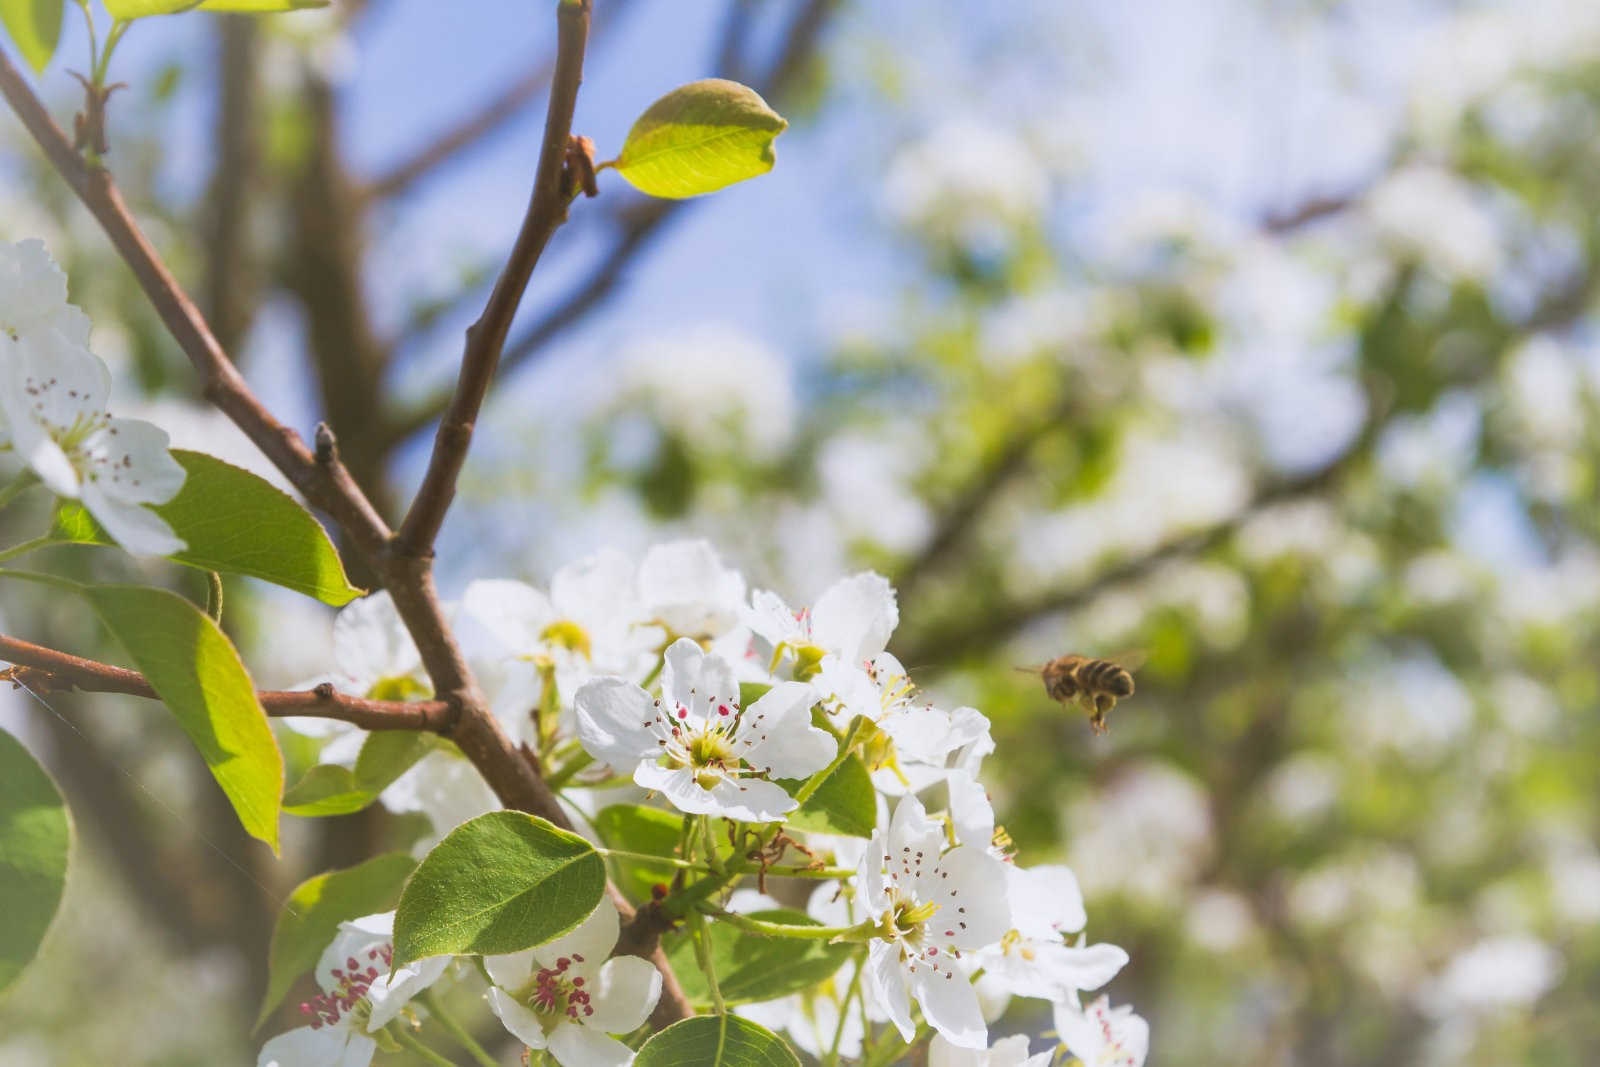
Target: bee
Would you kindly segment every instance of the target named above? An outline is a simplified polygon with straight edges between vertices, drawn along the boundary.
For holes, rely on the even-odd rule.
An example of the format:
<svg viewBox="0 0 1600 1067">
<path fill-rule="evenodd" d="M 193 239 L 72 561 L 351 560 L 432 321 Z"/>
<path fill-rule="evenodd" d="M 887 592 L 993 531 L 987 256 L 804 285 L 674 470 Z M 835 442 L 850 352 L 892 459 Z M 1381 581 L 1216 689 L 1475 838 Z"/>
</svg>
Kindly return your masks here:
<svg viewBox="0 0 1600 1067">
<path fill-rule="evenodd" d="M 1112 660 L 1070 653 L 1056 658 L 1038 668 L 1018 668 L 1040 675 L 1047 694 L 1064 706 L 1075 700 L 1090 716 L 1090 723 L 1096 733 L 1105 733 L 1107 729 L 1105 717 L 1120 699 L 1132 696 L 1135 691 L 1134 681 L 1129 669 Z"/>
</svg>

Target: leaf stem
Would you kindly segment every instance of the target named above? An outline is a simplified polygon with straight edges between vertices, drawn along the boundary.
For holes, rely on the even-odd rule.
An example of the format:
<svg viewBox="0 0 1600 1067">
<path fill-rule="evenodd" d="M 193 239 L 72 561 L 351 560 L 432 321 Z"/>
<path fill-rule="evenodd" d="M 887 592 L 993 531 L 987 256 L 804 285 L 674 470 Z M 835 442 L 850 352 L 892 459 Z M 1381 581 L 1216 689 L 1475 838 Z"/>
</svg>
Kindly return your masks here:
<svg viewBox="0 0 1600 1067">
<path fill-rule="evenodd" d="M 498 1061 L 485 1050 L 445 1009 L 431 990 L 425 990 L 420 998 L 443 1029 L 482 1067 L 499 1067 Z"/>
<path fill-rule="evenodd" d="M 841 745 L 835 758 L 831 763 L 815 774 L 794 794 L 794 800 L 802 806 L 852 754 L 864 735 L 865 728 L 871 724 L 864 716 L 858 716 L 853 724 L 851 732 Z"/>
<path fill-rule="evenodd" d="M 829 927 L 774 923 L 733 912 L 708 904 L 701 904 L 699 910 L 740 929 L 759 935 L 804 940 L 830 941 L 841 938 L 857 939 L 869 934 L 876 928 L 874 922 L 866 922 L 853 926 Z"/>
<path fill-rule="evenodd" d="M 456 1067 L 452 1062 L 429 1047 L 410 1033 L 403 1023 L 389 1031 L 402 1046 L 406 1047 L 421 1058 L 427 1063 L 444 1067 Z"/>
<path fill-rule="evenodd" d="M 25 541 L 0 551 L 0 562 L 4 562 L 21 556 L 34 550 L 56 543 L 55 539 L 48 535 L 44 535 Z"/>
<path fill-rule="evenodd" d="M 205 607 L 206 614 L 216 623 L 220 625 L 222 617 L 224 598 L 224 591 L 221 575 L 214 571 L 207 571 L 207 597 Z"/>
<path fill-rule="evenodd" d="M 594 763 L 594 757 L 586 751 L 580 751 L 567 762 L 548 776 L 546 781 L 549 788 L 553 791 L 559 790 L 565 786 L 579 773 Z"/>
<path fill-rule="evenodd" d="M 703 915 L 697 911 L 690 913 L 691 934 L 697 961 L 706 979 L 715 1013 L 720 1016 L 727 1013 L 716 975 L 709 937 Z"/>
<path fill-rule="evenodd" d="M 23 470 L 14 481 L 0 490 L 0 509 L 7 507 L 21 494 L 39 483 L 39 477 L 31 470 Z"/>
</svg>

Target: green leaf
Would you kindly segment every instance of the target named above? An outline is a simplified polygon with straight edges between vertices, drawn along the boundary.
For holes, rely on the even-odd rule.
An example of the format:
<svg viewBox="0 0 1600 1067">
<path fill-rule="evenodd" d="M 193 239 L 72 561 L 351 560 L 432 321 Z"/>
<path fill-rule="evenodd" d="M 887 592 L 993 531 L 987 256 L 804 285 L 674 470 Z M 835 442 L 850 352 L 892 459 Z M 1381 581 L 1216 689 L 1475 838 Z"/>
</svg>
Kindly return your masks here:
<svg viewBox="0 0 1600 1067">
<path fill-rule="evenodd" d="M 202 453 L 174 449 L 173 456 L 187 471 L 185 483 L 173 501 L 153 508 L 188 546 L 172 559 L 203 570 L 246 575 L 289 588 L 333 606 L 343 606 L 364 593 L 349 583 L 337 552 L 321 525 L 294 499 L 252 473 Z M 115 544 L 82 506 L 66 502 L 58 510 L 52 537 L 76 543 Z"/>
<path fill-rule="evenodd" d="M 424 859 L 402 893 L 395 920 L 395 965 L 440 954 L 505 954 L 541 944 L 570 931 L 593 912 L 605 890 L 605 865 L 587 841 L 540 818 L 515 811 L 496 811 L 475 818 L 454 829 Z"/>
<path fill-rule="evenodd" d="M 726 923 L 708 924 L 713 964 L 724 1003 L 735 1004 L 769 1000 L 812 988 L 833 975 L 852 954 L 853 945 L 763 936 L 747 932 Z M 711 1006 L 712 1000 L 704 974 L 699 967 L 690 936 L 685 933 L 662 938 L 686 995 L 699 1006 Z M 751 912 L 751 918 L 789 925 L 812 926 L 821 925 L 805 913 L 790 908 Z"/>
<path fill-rule="evenodd" d="M 328 0 L 118 0 L 117 0 L 105 0 L 105 7 L 114 18 L 128 19 L 176 13 L 196 9 L 223 12 L 270 13 L 327 6 Z"/>
<path fill-rule="evenodd" d="M 701 195 L 770 171 L 774 164 L 773 140 L 787 127 L 787 121 L 770 108 L 756 92 L 738 83 L 722 79 L 705 79 L 680 87 L 654 103 L 632 126 L 619 157 L 610 164 L 639 190 L 653 196 L 676 199 Z"/>
<path fill-rule="evenodd" d="M 257 1028 L 268 1019 L 300 976 L 310 971 L 333 939 L 340 923 L 391 909 L 399 898 L 404 881 L 416 866 L 416 861 L 404 853 L 388 853 L 368 860 L 355 867 L 321 874 L 304 881 L 289 895 L 277 919 L 270 944 L 268 985 L 256 1023 Z"/>
<path fill-rule="evenodd" d="M 655 1034 L 640 1048 L 634 1067 L 799 1067 L 799 1060 L 789 1046 L 773 1033 L 750 1021 L 733 1015 L 706 1015 L 680 1021 Z"/>
<path fill-rule="evenodd" d="M 298 816 L 327 816 L 349 814 L 366 808 L 390 785 L 436 747 L 432 735 L 416 731 L 395 730 L 373 732 L 365 739 L 353 769 L 334 764 L 321 764 L 313 767 L 283 795 L 283 811 Z"/>
<path fill-rule="evenodd" d="M 15 738 L 0 730 L 0 917 L 0 991 L 7 989 L 36 954 L 55 915 L 64 891 L 72 833 L 68 810 L 52 780 Z"/>
<path fill-rule="evenodd" d="M 245 830 L 277 851 L 281 796 L 284 784 L 283 760 L 252 681 L 231 642 L 207 616 L 187 600 L 164 590 L 128 585 L 83 586 L 82 591 L 104 623 L 120 641 L 195 745 L 233 806 Z"/>
<path fill-rule="evenodd" d="M 52 58 L 58 43 L 62 24 L 63 0 L 0 0 L 0 19 L 24 59 L 36 73 L 42 72 Z"/>
<path fill-rule="evenodd" d="M 619 804 L 605 807 L 595 816 L 594 827 L 602 842 L 609 848 L 671 857 L 675 855 L 682 831 L 683 817 L 671 812 L 640 805 Z M 676 870 L 670 863 L 654 864 L 625 860 L 617 860 L 617 885 L 625 894 L 638 901 L 650 899 L 653 885 L 671 883 Z"/>
<path fill-rule="evenodd" d="M 788 817 L 788 825 L 799 829 L 855 837 L 870 837 L 876 826 L 876 797 L 867 768 L 859 757 L 852 756 L 840 765 L 799 809 Z M 779 783 L 793 795 L 804 782 L 800 780 L 784 780 Z"/>
</svg>

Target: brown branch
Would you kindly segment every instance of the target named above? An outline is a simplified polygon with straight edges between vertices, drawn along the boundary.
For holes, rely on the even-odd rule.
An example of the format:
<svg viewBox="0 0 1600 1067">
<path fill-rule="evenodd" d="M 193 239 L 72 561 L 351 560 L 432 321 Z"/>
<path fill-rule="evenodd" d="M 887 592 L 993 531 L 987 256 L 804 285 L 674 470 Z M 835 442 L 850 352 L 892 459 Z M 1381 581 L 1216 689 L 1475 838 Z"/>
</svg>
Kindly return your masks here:
<svg viewBox="0 0 1600 1067">
<path fill-rule="evenodd" d="M 442 733 L 450 728 L 450 709 L 443 701 L 398 702 L 362 699 L 339 692 L 329 683 L 304 691 L 261 690 L 256 694 L 267 714 L 273 717 L 305 716 L 340 720 L 370 731 L 406 730 Z M 128 695 L 157 700 L 162 699 L 142 673 L 80 657 L 0 634 L 0 660 L 15 665 L 12 672 L 0 672 L 0 678 L 42 692 L 66 690 Z"/>
<path fill-rule="evenodd" d="M 501 130 L 544 93 L 552 81 L 553 61 L 546 59 L 528 64 L 529 72 L 502 88 L 475 111 L 372 181 L 360 194 L 367 201 L 387 199 L 402 195 L 418 182 L 468 149 Z M 595 17 L 595 38 L 629 7 L 633 0 L 612 0 L 605 8 L 605 17 Z"/>
<path fill-rule="evenodd" d="M 662 231 L 666 222 L 681 215 L 698 201 L 688 200 L 654 200 L 630 203 L 613 215 L 618 231 L 605 256 L 592 268 L 589 276 L 504 349 L 500 371 L 502 378 L 534 362 L 546 349 L 549 341 L 579 321 L 608 297 L 625 276 L 627 266 L 648 241 Z M 779 98 L 790 89 L 814 54 L 829 16 L 840 6 L 839 0 L 806 0 L 790 24 L 773 65 L 752 87 L 769 98 Z M 390 440 L 400 442 L 427 427 L 445 411 L 452 394 L 443 390 L 389 421 Z"/>
<path fill-rule="evenodd" d="M 397 555 L 412 558 L 428 557 L 449 507 L 470 446 L 474 424 L 496 370 L 507 334 L 533 271 L 551 235 L 566 218 L 571 196 L 565 177 L 568 146 L 588 34 L 590 0 L 564 1 L 558 7 L 558 53 L 547 115 L 544 138 L 529 207 L 513 250 L 480 318 L 469 330 L 456 390 L 440 424 L 427 471 L 392 547 Z"/>
<path fill-rule="evenodd" d="M 82 159 L 4 52 L 0 52 L 0 91 L 50 161 L 98 221 L 201 378 L 205 395 L 232 419 L 307 499 L 331 515 L 362 544 L 375 551 L 387 540 L 388 529 L 351 479 L 339 468 L 317 465 L 299 435 L 276 420 L 252 393 L 191 300 L 176 281 L 135 222 L 107 170 L 89 165 Z"/>
</svg>

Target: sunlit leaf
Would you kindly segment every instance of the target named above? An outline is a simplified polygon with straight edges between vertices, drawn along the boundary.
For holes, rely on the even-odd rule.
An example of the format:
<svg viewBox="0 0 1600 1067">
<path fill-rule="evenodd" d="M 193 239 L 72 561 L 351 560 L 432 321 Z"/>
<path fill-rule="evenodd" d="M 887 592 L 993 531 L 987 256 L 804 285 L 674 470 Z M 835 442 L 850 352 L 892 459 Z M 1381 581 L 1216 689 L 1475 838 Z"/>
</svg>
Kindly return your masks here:
<svg viewBox="0 0 1600 1067">
<path fill-rule="evenodd" d="M 7 989 L 36 954 L 57 911 L 64 890 L 71 842 L 71 821 L 63 799 L 48 775 L 14 737 L 0 730 L 0 917 L 0 991 Z"/>
<path fill-rule="evenodd" d="M 773 142 L 788 124 L 751 88 L 723 79 L 705 79 L 680 87 L 654 103 L 632 126 L 619 157 L 611 164 L 635 187 L 652 196 L 677 199 L 701 195 L 770 171 L 775 161 Z"/>
<path fill-rule="evenodd" d="M 588 842 L 539 818 L 512 810 L 484 814 L 457 827 L 424 858 L 401 897 L 395 920 L 395 964 L 441 954 L 503 954 L 541 944 L 573 929 L 594 911 L 605 889 L 605 869 L 601 858 Z"/>
<path fill-rule="evenodd" d="M 42 72 L 52 57 L 59 41 L 63 12 L 63 0 L 0 0 L 0 19 L 23 58 L 35 72 Z"/>
<path fill-rule="evenodd" d="M 852 756 L 841 764 L 788 820 L 789 825 L 799 829 L 856 837 L 870 837 L 876 826 L 876 794 L 865 765 L 858 757 Z M 780 783 L 793 794 L 803 783 L 797 780 L 786 780 Z"/>
<path fill-rule="evenodd" d="M 196 747 L 233 806 L 245 830 L 277 850 L 280 802 L 284 784 L 283 760 L 253 684 L 233 645 L 209 617 L 184 598 L 163 590 L 131 585 L 85 586 L 82 591 L 104 623 L 120 641 Z"/>
<path fill-rule="evenodd" d="M 433 749 L 436 743 L 431 735 L 416 731 L 397 730 L 372 732 L 364 741 L 354 769 L 335 764 L 320 764 L 313 767 L 286 791 L 283 800 L 283 811 L 298 816 L 327 816 L 349 814 L 363 809 L 375 801 L 378 795 Z"/>
<path fill-rule="evenodd" d="M 634 1067 L 799 1067 L 799 1060 L 789 1046 L 773 1033 L 750 1021 L 733 1015 L 705 1015 L 680 1021 L 654 1035 L 640 1048 Z"/>
<path fill-rule="evenodd" d="M 280 585 L 334 606 L 343 606 L 364 593 L 349 582 L 335 548 L 320 524 L 295 500 L 255 474 L 200 452 L 173 450 L 173 455 L 187 472 L 185 483 L 173 501 L 153 508 L 188 546 L 172 559 L 203 570 L 245 575 Z M 53 537 L 74 543 L 115 544 L 80 504 L 64 502 L 57 513 Z"/>
</svg>

